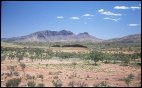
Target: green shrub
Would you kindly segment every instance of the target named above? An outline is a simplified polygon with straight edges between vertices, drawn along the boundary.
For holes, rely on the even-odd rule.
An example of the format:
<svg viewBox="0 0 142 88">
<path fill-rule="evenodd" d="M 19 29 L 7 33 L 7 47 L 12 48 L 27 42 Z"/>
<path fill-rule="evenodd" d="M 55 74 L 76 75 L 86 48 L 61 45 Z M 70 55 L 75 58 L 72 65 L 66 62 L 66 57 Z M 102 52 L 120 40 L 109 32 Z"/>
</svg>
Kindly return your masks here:
<svg viewBox="0 0 142 88">
<path fill-rule="evenodd" d="M 21 79 L 19 78 L 13 78 L 15 79 L 11 79 L 6 82 L 6 87 L 18 87 L 19 83 L 20 85 Z"/>
<path fill-rule="evenodd" d="M 53 75 L 53 72 L 50 72 L 47 74 L 52 75 Z"/>
<path fill-rule="evenodd" d="M 7 66 L 7 68 L 10 72 L 9 76 L 13 76 L 13 72 L 15 71 L 15 66 Z"/>
<path fill-rule="evenodd" d="M 75 66 L 78 64 L 76 62 L 72 62 L 73 67 L 75 70 Z"/>
<path fill-rule="evenodd" d="M 96 84 L 93 84 L 94 87 L 112 87 L 105 82 L 107 81 L 104 81 L 99 84 L 94 85 Z"/>
<path fill-rule="evenodd" d="M 54 87 L 61 87 L 62 86 L 62 82 L 59 78 L 58 80 L 53 80 L 52 82 Z"/>
<path fill-rule="evenodd" d="M 43 75 L 41 73 L 38 77 L 42 79 L 43 79 Z"/>
<path fill-rule="evenodd" d="M 23 71 L 25 69 L 26 65 L 24 63 L 20 63 L 20 65 Z"/>
<path fill-rule="evenodd" d="M 103 55 L 103 59 L 106 61 L 103 63 L 107 63 L 105 64 L 110 63 L 111 58 L 112 60 L 112 55 L 107 53 L 106 53 L 104 54 Z"/>
<path fill-rule="evenodd" d="M 40 83 L 36 86 L 39 87 L 45 87 L 45 84 L 41 83 Z"/>
<path fill-rule="evenodd" d="M 75 87 L 75 83 L 76 82 L 72 81 L 70 82 L 69 82 L 68 86 L 71 87 Z"/>
<path fill-rule="evenodd" d="M 46 64 L 46 67 L 48 67 L 48 64 Z"/>
<path fill-rule="evenodd" d="M 34 81 L 30 81 L 27 83 L 28 87 L 35 87 L 36 83 Z"/>
<path fill-rule="evenodd" d="M 86 78 L 90 78 L 90 76 L 88 74 Z"/>
<path fill-rule="evenodd" d="M 22 58 L 25 56 L 21 55 L 17 55 L 18 60 L 17 58 L 18 62 L 19 62 L 24 59 Z"/>
<path fill-rule="evenodd" d="M 13 73 L 6 73 L 4 74 L 8 76 L 8 77 L 13 75 L 11 74 Z"/>
<path fill-rule="evenodd" d="M 119 53 L 118 55 L 117 53 L 117 59 L 118 57 L 121 62 L 121 65 L 125 66 L 129 65 L 131 59 L 130 55 L 124 54 L 123 53 Z"/>
<path fill-rule="evenodd" d="M 141 66 L 141 62 L 137 62 L 136 65 Z"/>
<path fill-rule="evenodd" d="M 28 73 L 26 76 L 27 79 L 32 79 L 32 75 L 31 77 Z"/>
<path fill-rule="evenodd" d="M 133 74 L 129 74 L 128 76 L 123 78 L 123 81 L 127 84 L 128 88 L 131 82 L 133 78 L 134 80 L 134 75 Z"/>
<path fill-rule="evenodd" d="M 16 76 L 19 76 L 19 73 L 17 72 L 12 73 Z"/>
<path fill-rule="evenodd" d="M 5 60 L 6 56 L 2 55 L 4 56 L 1 56 L 1 62 Z"/>
<path fill-rule="evenodd" d="M 15 70 L 15 66 L 7 66 L 7 69 L 11 71 L 12 72 Z"/>
<path fill-rule="evenodd" d="M 55 76 L 52 78 L 57 79 L 58 79 L 58 76 Z"/>
<path fill-rule="evenodd" d="M 78 87 L 87 87 L 89 85 L 84 82 L 80 82 L 76 85 L 78 85 Z"/>
</svg>

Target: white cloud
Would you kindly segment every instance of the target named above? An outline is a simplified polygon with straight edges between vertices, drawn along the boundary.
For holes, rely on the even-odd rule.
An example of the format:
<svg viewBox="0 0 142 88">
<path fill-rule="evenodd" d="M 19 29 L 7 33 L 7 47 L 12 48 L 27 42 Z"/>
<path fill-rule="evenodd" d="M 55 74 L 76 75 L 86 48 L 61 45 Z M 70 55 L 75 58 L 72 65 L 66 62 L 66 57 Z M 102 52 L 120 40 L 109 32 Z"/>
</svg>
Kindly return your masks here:
<svg viewBox="0 0 142 88">
<path fill-rule="evenodd" d="M 93 16 L 95 15 L 89 14 L 85 14 L 82 16 Z"/>
<path fill-rule="evenodd" d="M 65 18 L 62 16 L 57 16 L 58 20 L 59 19 Z"/>
<path fill-rule="evenodd" d="M 112 19 L 107 17 L 105 18 L 103 19 Z"/>
<path fill-rule="evenodd" d="M 118 19 L 111 19 L 116 22 L 121 19 L 119 19 L 119 17 Z"/>
<path fill-rule="evenodd" d="M 108 15 L 119 16 L 121 16 L 121 14 L 116 14 L 109 11 L 106 11 L 100 14 Z"/>
<path fill-rule="evenodd" d="M 104 11 L 104 9 L 101 9 L 97 11 L 100 12 L 100 13 Z"/>
<path fill-rule="evenodd" d="M 103 19 L 108 20 L 112 20 L 116 22 L 119 20 L 120 20 L 120 18 L 116 19 L 112 19 L 112 18 L 107 17 Z"/>
<path fill-rule="evenodd" d="M 122 16 L 122 14 L 116 14 L 112 12 L 108 11 L 105 11 L 102 9 L 97 11 L 101 14 L 107 15 L 118 16 Z"/>
<path fill-rule="evenodd" d="M 124 9 L 122 10 L 126 9 L 129 9 L 129 7 L 123 6 L 115 6 L 114 9 Z"/>
<path fill-rule="evenodd" d="M 115 6 L 114 9 L 120 9 L 124 10 L 129 9 L 135 10 L 136 9 L 141 9 L 141 4 L 138 5 L 140 6 L 133 6 L 129 7 L 123 6 Z"/>
<path fill-rule="evenodd" d="M 133 6 L 129 7 L 133 10 L 137 9 L 141 9 L 141 7 Z"/>
<path fill-rule="evenodd" d="M 128 26 L 138 26 L 140 24 L 128 24 Z"/>
<path fill-rule="evenodd" d="M 71 17 L 71 19 L 75 19 L 76 20 L 81 18 L 78 17 Z"/>
</svg>

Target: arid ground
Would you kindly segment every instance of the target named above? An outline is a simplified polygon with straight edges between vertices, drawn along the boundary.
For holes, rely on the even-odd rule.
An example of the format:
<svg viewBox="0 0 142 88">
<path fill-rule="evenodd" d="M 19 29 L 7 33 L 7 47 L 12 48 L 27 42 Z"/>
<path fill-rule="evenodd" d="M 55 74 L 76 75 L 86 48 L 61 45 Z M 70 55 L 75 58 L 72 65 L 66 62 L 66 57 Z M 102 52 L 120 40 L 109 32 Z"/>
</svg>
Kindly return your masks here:
<svg viewBox="0 0 142 88">
<path fill-rule="evenodd" d="M 66 86 L 68 87 L 70 82 L 74 81 L 74 86 L 81 86 L 80 84 L 84 82 L 84 85 L 87 86 L 92 87 L 104 82 L 105 83 L 107 83 L 103 85 L 107 85 L 115 87 L 127 87 L 126 83 L 122 80 L 120 79 L 122 79 L 130 74 L 134 74 L 134 78 L 131 82 L 129 86 L 133 87 L 137 87 L 140 86 L 141 78 L 141 69 L 140 67 L 122 66 L 118 64 L 106 64 L 99 62 L 97 63 L 100 63 L 96 66 L 92 65 L 93 62 L 90 61 L 86 62 L 88 61 L 66 60 L 61 60 L 57 59 L 49 60 L 45 60 L 39 61 L 41 60 L 35 61 L 33 62 L 27 59 L 23 59 L 25 60 L 20 61 L 26 64 L 26 69 L 25 67 L 24 72 L 18 64 L 17 60 L 12 60 L 12 62 L 8 60 L 5 60 L 5 61 L 1 63 L 1 73 L 9 73 L 9 71 L 7 68 L 7 66 L 12 65 L 10 66 L 15 66 L 15 70 L 14 71 L 18 72 L 18 74 L 20 75 L 11 77 L 14 78 L 15 77 L 21 77 L 22 79 L 22 80 L 19 86 L 24 86 L 28 83 L 27 82 L 32 80 L 37 84 L 41 83 L 45 84 L 45 86 L 49 87 L 53 87 L 54 86 L 52 82 L 53 80 L 57 80 L 60 79 L 62 84 L 62 86 Z M 2 75 L 4 76 L 1 76 L 1 86 L 4 86 L 6 81 L 12 78 L 7 76 L 6 75 Z M 31 76 L 34 76 L 34 79 L 27 79 L 27 74 Z M 38 75 L 43 75 L 43 79 L 39 78 L 38 79 Z M 72 64 L 75 62 L 77 62 L 75 66 Z M 73 57 L 72 59 L 74 59 Z"/>
<path fill-rule="evenodd" d="M 91 54 L 91 50 L 93 49 L 95 45 L 90 46 L 93 48 L 73 47 L 45 47 L 47 46 L 41 47 L 40 45 L 37 49 L 37 46 L 29 47 L 23 45 L 22 47 L 20 44 L 18 48 L 16 44 L 13 46 L 9 47 L 8 43 L 3 43 L 2 47 L 1 56 L 1 87 L 17 86 L 20 87 L 38 87 L 36 86 L 43 87 L 96 87 L 140 87 L 141 85 L 141 52 L 140 47 L 131 47 L 131 50 L 129 47 L 117 48 L 110 48 L 113 46 L 106 47 L 101 49 L 97 49 L 104 53 L 95 53 Z M 93 55 L 93 57 L 87 57 L 90 56 Z M 97 62 L 97 64 L 94 63 L 94 61 Z M 98 60 L 96 61 L 96 59 L 100 59 Z"/>
</svg>

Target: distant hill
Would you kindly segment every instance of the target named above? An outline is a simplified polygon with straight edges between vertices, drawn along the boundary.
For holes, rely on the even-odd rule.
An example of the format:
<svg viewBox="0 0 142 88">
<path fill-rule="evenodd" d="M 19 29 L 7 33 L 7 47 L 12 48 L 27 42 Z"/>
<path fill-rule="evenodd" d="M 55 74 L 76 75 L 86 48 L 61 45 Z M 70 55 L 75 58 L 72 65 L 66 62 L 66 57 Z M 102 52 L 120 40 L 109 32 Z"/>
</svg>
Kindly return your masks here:
<svg viewBox="0 0 142 88">
<path fill-rule="evenodd" d="M 47 30 L 45 31 L 40 31 L 27 35 L 18 37 L 8 38 L 2 38 L 1 41 L 10 42 L 76 42 L 74 41 L 81 42 L 85 41 L 88 42 L 86 41 L 90 42 L 88 41 L 93 42 L 100 42 L 104 40 L 95 37 L 91 35 L 86 32 L 77 34 L 77 35 L 70 31 L 65 30 L 57 31 L 53 31 Z"/>
<path fill-rule="evenodd" d="M 132 34 L 134 35 L 129 35 L 119 38 L 115 38 L 107 40 L 104 41 L 108 42 L 115 42 L 128 43 L 141 43 L 141 34 Z"/>
</svg>

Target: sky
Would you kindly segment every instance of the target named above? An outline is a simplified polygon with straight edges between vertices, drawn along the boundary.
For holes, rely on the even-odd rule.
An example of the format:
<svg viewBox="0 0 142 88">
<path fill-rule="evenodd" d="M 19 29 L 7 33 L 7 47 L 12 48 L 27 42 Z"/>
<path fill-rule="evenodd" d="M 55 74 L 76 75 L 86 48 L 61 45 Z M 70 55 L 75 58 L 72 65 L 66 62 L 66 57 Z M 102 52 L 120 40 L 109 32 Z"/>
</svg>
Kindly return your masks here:
<svg viewBox="0 0 142 88">
<path fill-rule="evenodd" d="M 21 36 L 27 35 L 38 31 L 49 30 L 54 31 L 67 30 L 71 31 L 76 34 L 86 32 L 98 38 L 104 39 L 108 39 L 121 37 L 126 35 L 135 34 L 140 34 L 141 32 L 141 1 L 2 1 L 1 16 L 1 37 L 3 38 L 7 38 Z"/>
</svg>

